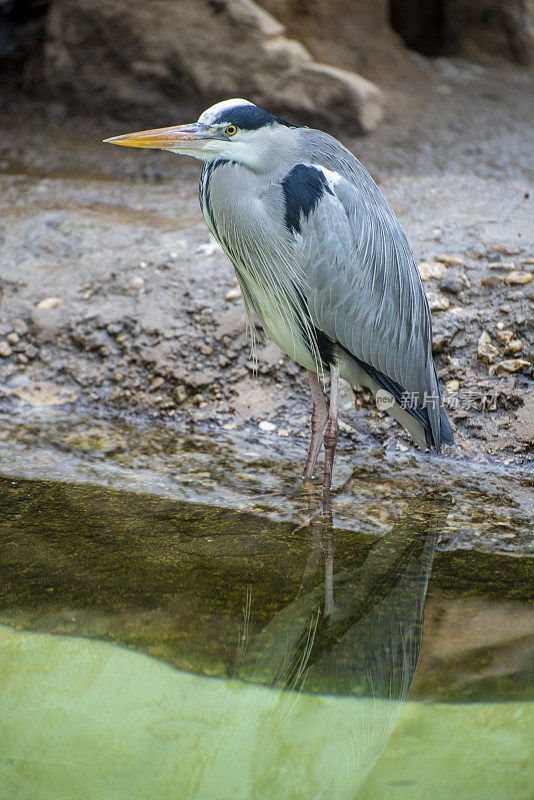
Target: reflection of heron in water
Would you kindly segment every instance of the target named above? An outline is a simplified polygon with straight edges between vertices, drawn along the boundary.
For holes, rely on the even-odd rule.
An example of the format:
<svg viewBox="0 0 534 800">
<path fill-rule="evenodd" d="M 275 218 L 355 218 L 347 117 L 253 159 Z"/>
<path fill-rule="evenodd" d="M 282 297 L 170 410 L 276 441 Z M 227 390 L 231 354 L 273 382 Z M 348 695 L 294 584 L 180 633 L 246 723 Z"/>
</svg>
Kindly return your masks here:
<svg viewBox="0 0 534 800">
<path fill-rule="evenodd" d="M 221 720 L 221 745 L 206 764 L 190 798 L 275 798 L 279 800 L 306 797 L 351 800 L 388 742 L 411 685 L 421 649 L 424 601 L 435 547 L 450 506 L 449 500 L 426 495 L 414 498 L 404 515 L 370 550 L 362 566 L 333 573 L 333 531 L 328 524 L 313 523 L 314 546 L 297 599 L 274 616 L 255 641 L 247 643 L 247 622 L 253 593 L 247 597 L 243 643 L 238 654 L 235 673 L 236 703 L 248 684 L 263 684 L 244 708 L 239 728 L 224 732 L 224 711 Z M 321 547 L 326 548 L 326 578 L 313 585 L 314 557 Z"/>
</svg>

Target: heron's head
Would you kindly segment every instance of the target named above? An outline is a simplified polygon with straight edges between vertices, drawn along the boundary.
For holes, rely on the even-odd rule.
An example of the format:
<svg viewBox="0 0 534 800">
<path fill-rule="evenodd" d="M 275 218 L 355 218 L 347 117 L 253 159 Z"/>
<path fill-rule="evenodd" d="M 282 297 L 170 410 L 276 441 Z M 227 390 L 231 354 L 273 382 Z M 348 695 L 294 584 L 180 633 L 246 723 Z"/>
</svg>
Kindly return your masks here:
<svg viewBox="0 0 534 800">
<path fill-rule="evenodd" d="M 220 102 L 203 112 L 196 123 L 157 129 L 123 135 L 104 140 L 112 144 L 134 147 L 162 149 L 208 161 L 222 158 L 231 160 L 258 171 L 270 170 L 277 153 L 285 152 L 290 146 L 292 132 L 297 127 L 243 99 L 233 99 Z"/>
</svg>

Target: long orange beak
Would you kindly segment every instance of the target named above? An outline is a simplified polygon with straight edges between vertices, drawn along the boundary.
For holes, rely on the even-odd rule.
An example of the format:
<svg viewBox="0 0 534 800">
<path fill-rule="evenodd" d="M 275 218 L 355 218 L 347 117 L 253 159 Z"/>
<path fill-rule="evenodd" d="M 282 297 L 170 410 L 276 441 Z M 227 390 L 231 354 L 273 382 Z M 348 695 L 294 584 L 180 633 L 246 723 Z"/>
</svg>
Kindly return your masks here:
<svg viewBox="0 0 534 800">
<path fill-rule="evenodd" d="M 199 128 L 198 124 L 193 124 L 155 129 L 122 135 L 103 140 L 104 142 L 128 147 L 147 148 L 167 150 L 181 150 L 197 148 L 200 141 L 214 138 L 213 134 Z"/>
</svg>

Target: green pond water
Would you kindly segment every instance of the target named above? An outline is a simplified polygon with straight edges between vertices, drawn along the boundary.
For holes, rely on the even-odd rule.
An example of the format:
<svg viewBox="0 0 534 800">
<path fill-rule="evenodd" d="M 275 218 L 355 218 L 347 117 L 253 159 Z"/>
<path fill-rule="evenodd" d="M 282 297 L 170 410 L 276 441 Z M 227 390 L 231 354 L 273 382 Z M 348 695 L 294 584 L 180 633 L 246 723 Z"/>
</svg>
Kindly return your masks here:
<svg viewBox="0 0 534 800">
<path fill-rule="evenodd" d="M 7 477 L 0 479 L 0 799 L 201 800 L 393 799 L 530 800 L 534 799 L 534 559 L 510 554 L 443 549 L 442 543 L 455 501 L 445 492 L 413 491 L 386 532 L 379 536 L 344 527 L 308 493 L 299 499 L 306 512 L 297 524 L 259 514 L 98 486 Z"/>
</svg>

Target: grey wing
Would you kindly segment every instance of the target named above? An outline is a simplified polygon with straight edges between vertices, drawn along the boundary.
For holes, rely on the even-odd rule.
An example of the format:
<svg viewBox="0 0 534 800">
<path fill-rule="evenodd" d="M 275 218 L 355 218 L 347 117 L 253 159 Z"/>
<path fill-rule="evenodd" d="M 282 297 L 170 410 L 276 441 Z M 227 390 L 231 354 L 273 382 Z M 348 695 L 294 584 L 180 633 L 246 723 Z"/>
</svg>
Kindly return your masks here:
<svg viewBox="0 0 534 800">
<path fill-rule="evenodd" d="M 407 392 L 420 400 L 414 411 L 425 416 L 426 427 L 430 426 L 433 443 L 439 448 L 441 437 L 439 390 L 431 353 L 432 338 L 430 312 L 420 277 L 404 233 L 390 208 L 373 183 L 373 191 L 362 191 L 350 180 L 338 174 L 328 182 L 332 193 L 325 193 L 316 207 L 302 223 L 298 243 L 307 280 L 306 293 L 310 315 L 316 327 L 359 361 L 368 366 L 367 372 L 384 388 L 390 389 L 399 403 L 399 392 Z M 426 413 L 422 405 L 426 396 Z"/>
</svg>

